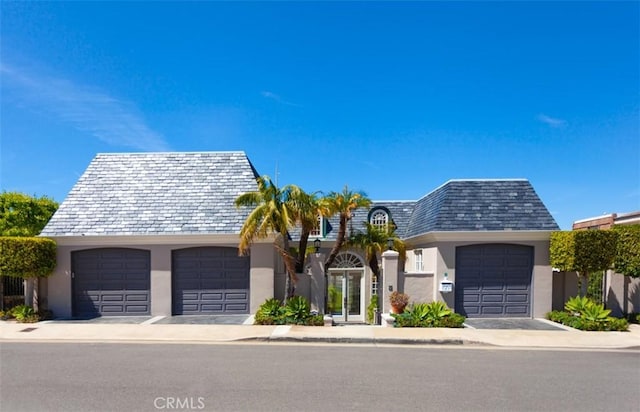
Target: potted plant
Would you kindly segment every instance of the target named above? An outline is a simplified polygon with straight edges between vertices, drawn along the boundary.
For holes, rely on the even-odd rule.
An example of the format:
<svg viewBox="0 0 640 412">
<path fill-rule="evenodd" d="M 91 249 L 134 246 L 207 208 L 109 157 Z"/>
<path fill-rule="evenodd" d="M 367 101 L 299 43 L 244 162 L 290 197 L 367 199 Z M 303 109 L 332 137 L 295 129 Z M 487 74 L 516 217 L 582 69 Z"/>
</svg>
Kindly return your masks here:
<svg viewBox="0 0 640 412">
<path fill-rule="evenodd" d="M 392 309 L 392 313 L 399 314 L 403 313 L 405 308 L 409 301 L 409 295 L 395 291 L 390 294 L 390 301 Z"/>
</svg>

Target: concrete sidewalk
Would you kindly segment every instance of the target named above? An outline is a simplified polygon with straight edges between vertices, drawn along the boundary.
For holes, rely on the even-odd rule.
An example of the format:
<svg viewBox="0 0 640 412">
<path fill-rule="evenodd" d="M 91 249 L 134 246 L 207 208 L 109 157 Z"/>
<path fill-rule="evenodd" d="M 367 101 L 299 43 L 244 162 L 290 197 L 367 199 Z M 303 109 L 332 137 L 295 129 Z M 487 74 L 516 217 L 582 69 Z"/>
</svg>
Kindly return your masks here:
<svg viewBox="0 0 640 412">
<path fill-rule="evenodd" d="M 488 345 L 502 347 L 597 349 L 640 349 L 640 325 L 630 325 L 630 332 L 586 332 L 575 330 L 509 330 L 426 328 L 394 328 L 375 326 L 352 326 L 330 327 L 231 325 L 149 324 L 79 324 L 42 322 L 33 324 L 23 324 L 7 321 L 0 321 L 0 342 L 21 341 L 42 342 L 46 341 L 69 342 L 149 342 L 206 343 L 246 341 L 387 344 Z"/>
</svg>

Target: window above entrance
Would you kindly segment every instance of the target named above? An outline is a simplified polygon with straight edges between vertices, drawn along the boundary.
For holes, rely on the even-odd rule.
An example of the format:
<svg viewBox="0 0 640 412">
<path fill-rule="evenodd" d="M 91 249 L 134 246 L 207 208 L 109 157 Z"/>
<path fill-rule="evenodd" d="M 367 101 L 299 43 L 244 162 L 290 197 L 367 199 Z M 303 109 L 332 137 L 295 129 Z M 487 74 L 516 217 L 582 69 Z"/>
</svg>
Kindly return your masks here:
<svg viewBox="0 0 640 412">
<path fill-rule="evenodd" d="M 365 266 L 362 260 L 358 255 L 348 252 L 342 252 L 337 255 L 335 260 L 331 268 L 361 268 Z"/>
</svg>

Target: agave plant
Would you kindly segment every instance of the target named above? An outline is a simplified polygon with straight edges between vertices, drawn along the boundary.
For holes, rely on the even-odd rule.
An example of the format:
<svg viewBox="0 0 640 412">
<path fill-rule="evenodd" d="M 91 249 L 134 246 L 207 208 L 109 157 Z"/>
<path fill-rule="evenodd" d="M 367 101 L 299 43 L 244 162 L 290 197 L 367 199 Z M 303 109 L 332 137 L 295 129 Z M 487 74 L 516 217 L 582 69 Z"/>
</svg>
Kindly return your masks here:
<svg viewBox="0 0 640 412">
<path fill-rule="evenodd" d="M 429 317 L 429 307 L 427 303 L 417 303 L 411 305 L 405 312 L 407 316 L 411 317 L 412 321 L 418 323 L 426 321 Z"/>
<path fill-rule="evenodd" d="M 300 296 L 294 296 L 288 300 L 286 305 L 284 309 L 285 316 L 290 319 L 297 323 L 300 322 L 304 322 L 310 315 L 310 304 L 304 297 Z"/>
<path fill-rule="evenodd" d="M 595 305 L 595 304 L 592 300 L 585 296 L 586 297 L 575 296 L 577 297 L 570 298 L 565 304 L 565 310 L 572 313 L 575 316 L 579 316 L 589 307 Z"/>
<path fill-rule="evenodd" d="M 428 313 L 428 317 L 434 320 L 439 320 L 451 314 L 452 312 L 447 306 L 444 302 L 438 301 L 433 301 L 427 305 Z"/>
<path fill-rule="evenodd" d="M 602 322 L 606 322 L 611 311 L 611 310 L 604 308 L 604 305 L 600 304 L 591 304 L 584 308 L 585 309 L 581 312 L 581 316 L 587 321 Z"/>
<path fill-rule="evenodd" d="M 282 314 L 282 308 L 280 300 L 276 299 L 275 297 L 264 302 L 260 307 L 258 311 L 261 315 L 271 317 L 277 317 Z"/>
</svg>

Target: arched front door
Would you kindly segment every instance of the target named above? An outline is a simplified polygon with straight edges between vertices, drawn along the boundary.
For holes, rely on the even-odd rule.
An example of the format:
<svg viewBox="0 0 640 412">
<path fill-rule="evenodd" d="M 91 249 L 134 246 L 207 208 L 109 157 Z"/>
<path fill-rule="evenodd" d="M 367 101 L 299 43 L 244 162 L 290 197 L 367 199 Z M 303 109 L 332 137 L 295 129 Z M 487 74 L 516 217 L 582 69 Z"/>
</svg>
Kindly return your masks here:
<svg viewBox="0 0 640 412">
<path fill-rule="evenodd" d="M 337 322 L 364 322 L 365 303 L 364 268 L 363 262 L 361 258 L 354 254 L 349 252 L 342 252 L 337 256 L 333 266 L 329 269 L 328 278 L 328 306 L 329 312 Z"/>
</svg>

